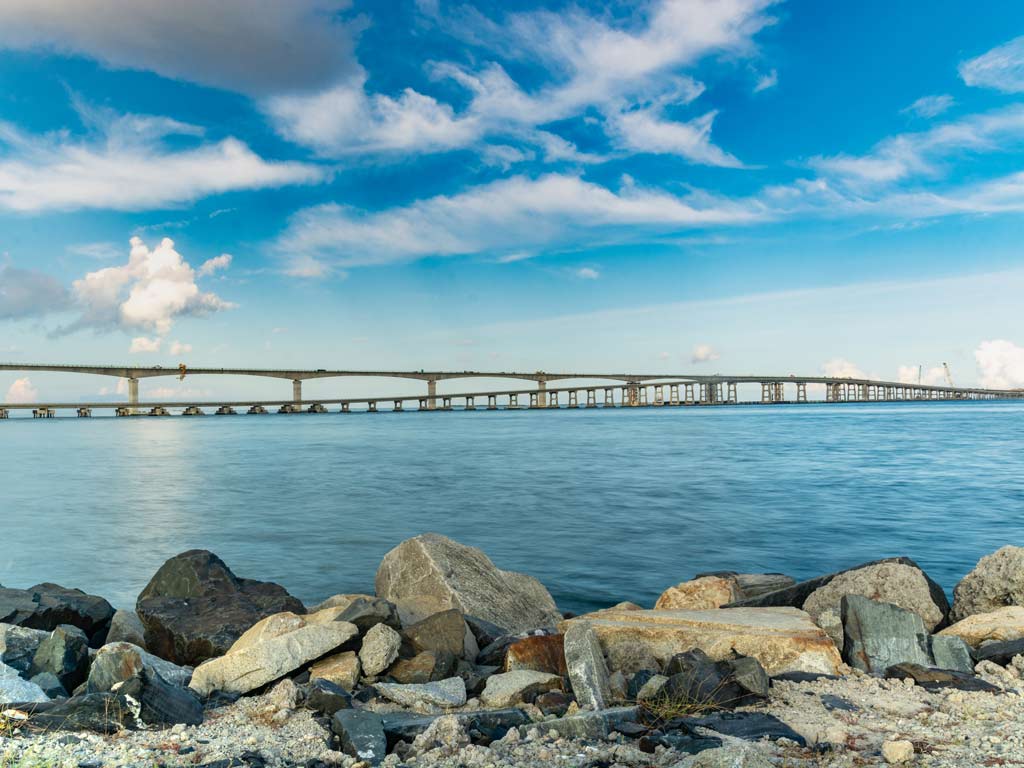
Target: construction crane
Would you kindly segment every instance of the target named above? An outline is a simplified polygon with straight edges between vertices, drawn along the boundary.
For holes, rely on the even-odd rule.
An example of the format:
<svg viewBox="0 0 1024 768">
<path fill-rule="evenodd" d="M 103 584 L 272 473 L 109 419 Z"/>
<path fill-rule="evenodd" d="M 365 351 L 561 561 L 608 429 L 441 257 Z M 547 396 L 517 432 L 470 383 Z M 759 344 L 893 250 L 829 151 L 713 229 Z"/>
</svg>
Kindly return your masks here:
<svg viewBox="0 0 1024 768">
<path fill-rule="evenodd" d="M 943 362 L 943 366 L 945 378 L 947 384 L 951 389 L 955 386 L 953 382 L 949 365 L 945 362 Z"/>
</svg>

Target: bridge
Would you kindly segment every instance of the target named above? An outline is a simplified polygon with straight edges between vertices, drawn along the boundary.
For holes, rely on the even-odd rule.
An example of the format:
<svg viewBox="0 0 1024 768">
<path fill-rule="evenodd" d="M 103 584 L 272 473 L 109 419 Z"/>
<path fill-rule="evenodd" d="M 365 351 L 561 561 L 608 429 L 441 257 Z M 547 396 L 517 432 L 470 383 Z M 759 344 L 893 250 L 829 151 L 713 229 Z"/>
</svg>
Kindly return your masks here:
<svg viewBox="0 0 1024 768">
<path fill-rule="evenodd" d="M 74 402 L 0 403 L 0 419 L 7 418 L 12 410 L 27 409 L 40 418 L 53 417 L 58 410 L 70 410 L 85 418 L 95 410 L 110 409 L 118 416 L 167 415 L 177 409 L 184 415 L 204 415 L 207 409 L 222 415 L 236 414 L 240 408 L 249 413 L 322 413 L 337 405 L 342 412 L 351 412 L 353 406 L 364 406 L 368 412 L 378 412 L 380 403 L 391 404 L 391 410 L 402 411 L 412 402 L 418 410 L 453 410 L 457 404 L 464 410 L 488 409 L 605 407 L 654 407 L 693 405 L 770 404 L 822 402 L 841 403 L 874 402 L 1024 399 L 1024 390 L 942 386 L 867 379 L 787 375 L 686 375 L 560 372 L 381 370 L 218 368 L 110 366 L 0 363 L 0 371 L 73 373 L 113 377 L 128 380 L 128 400 L 121 402 Z M 180 378 L 211 375 L 267 377 L 292 381 L 291 398 L 275 400 L 245 399 L 139 401 L 139 379 L 172 376 Z M 420 380 L 427 384 L 425 395 L 387 395 L 352 398 L 303 399 L 302 382 L 310 379 L 359 377 Z M 508 379 L 534 382 L 537 387 L 438 394 L 437 382 L 456 379 Z M 760 399 L 741 401 L 737 393 L 740 385 L 760 385 Z M 808 385 L 818 385 L 825 394 L 821 400 L 808 399 Z M 589 382 L 549 387 L 553 382 Z"/>
</svg>

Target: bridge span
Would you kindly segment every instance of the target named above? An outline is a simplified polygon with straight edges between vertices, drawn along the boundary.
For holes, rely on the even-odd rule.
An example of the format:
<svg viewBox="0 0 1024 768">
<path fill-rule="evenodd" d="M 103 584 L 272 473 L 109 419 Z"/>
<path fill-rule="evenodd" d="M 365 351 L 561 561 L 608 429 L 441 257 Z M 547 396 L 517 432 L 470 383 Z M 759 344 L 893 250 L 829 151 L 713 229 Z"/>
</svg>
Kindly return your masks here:
<svg viewBox="0 0 1024 768">
<path fill-rule="evenodd" d="M 819 385 L 824 395 L 821 401 L 834 403 L 1000 399 L 1024 399 L 1024 390 L 940 386 L 878 380 L 794 375 L 683 375 L 608 373 L 481 371 L 391 371 L 369 370 L 150 367 L 0 363 L 0 371 L 33 372 L 38 371 L 104 375 L 128 380 L 128 398 L 126 402 L 30 403 L 0 404 L 0 419 L 7 418 L 11 410 L 31 409 L 36 417 L 51 417 L 59 410 L 75 410 L 79 416 L 90 416 L 93 410 L 110 409 L 120 416 L 165 415 L 179 408 L 183 415 L 203 415 L 206 407 L 219 414 L 230 414 L 243 407 L 249 413 L 269 413 L 268 408 L 283 413 L 324 413 L 331 404 L 348 413 L 354 405 L 365 405 L 367 411 L 377 412 L 379 403 L 390 403 L 395 411 L 405 410 L 405 403 L 416 402 L 419 410 L 452 410 L 457 400 L 465 410 L 476 410 L 478 400 L 490 410 L 521 407 L 519 397 L 529 398 L 521 405 L 536 408 L 583 407 L 621 407 L 703 405 L 807 403 L 816 401 L 808 398 L 808 386 Z M 139 379 L 166 376 L 190 377 L 200 375 L 262 376 L 293 381 L 292 398 L 276 400 L 226 398 L 214 401 L 139 401 Z M 413 379 L 427 382 L 427 394 L 349 398 L 303 399 L 302 382 L 307 379 L 344 377 Z M 436 387 L 438 380 L 469 379 L 515 379 L 536 382 L 536 389 L 509 389 L 438 394 Z M 740 401 L 738 385 L 760 385 L 760 399 Z M 550 387 L 549 382 L 594 382 Z"/>
</svg>

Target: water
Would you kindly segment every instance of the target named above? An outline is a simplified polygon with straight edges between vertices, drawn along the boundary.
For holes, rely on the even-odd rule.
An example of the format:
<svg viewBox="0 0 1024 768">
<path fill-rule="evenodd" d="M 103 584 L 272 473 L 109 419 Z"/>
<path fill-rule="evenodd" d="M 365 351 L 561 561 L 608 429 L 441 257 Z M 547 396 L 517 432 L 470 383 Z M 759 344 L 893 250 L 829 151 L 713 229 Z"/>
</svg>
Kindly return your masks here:
<svg viewBox="0 0 1024 768">
<path fill-rule="evenodd" d="M 375 568 L 389 548 L 417 532 L 436 531 L 484 549 L 500 567 L 528 572 L 543 580 L 564 610 L 582 611 L 627 599 L 649 606 L 664 588 L 705 570 L 779 571 L 803 578 L 885 556 L 908 555 L 948 589 L 983 555 L 1007 543 L 1024 544 L 1024 404 L 978 403 L 588 410 L 547 413 L 526 411 L 179 418 L 12 420 L 0 423 L 0 584 L 24 588 L 44 580 L 82 588 L 127 608 L 165 558 L 194 547 L 216 551 L 241 576 L 277 581 L 308 603 L 338 592 L 372 591 Z"/>
</svg>

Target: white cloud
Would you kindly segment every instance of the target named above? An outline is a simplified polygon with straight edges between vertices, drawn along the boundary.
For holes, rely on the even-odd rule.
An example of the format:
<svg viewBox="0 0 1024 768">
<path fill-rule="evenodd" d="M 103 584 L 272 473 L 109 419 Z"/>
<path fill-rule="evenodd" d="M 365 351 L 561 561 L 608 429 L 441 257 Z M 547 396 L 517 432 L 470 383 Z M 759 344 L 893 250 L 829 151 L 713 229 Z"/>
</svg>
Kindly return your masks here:
<svg viewBox="0 0 1024 768">
<path fill-rule="evenodd" d="M 719 359 L 720 355 L 712 346 L 705 344 L 698 344 L 693 348 L 691 356 L 691 362 L 695 364 L 714 361 Z"/>
<path fill-rule="evenodd" d="M 148 353 L 155 353 L 160 351 L 162 342 L 160 338 L 135 337 L 132 340 L 129 352 L 133 354 Z"/>
<path fill-rule="evenodd" d="M 67 309 L 70 303 L 68 293 L 64 286 L 54 278 L 41 272 L 16 268 L 8 264 L 0 267 L 0 320 L 36 317 Z"/>
<path fill-rule="evenodd" d="M 1010 93 L 1024 92 L 1024 36 L 1020 36 L 977 57 L 963 62 L 958 69 L 961 76 L 966 85 L 990 88 Z"/>
<path fill-rule="evenodd" d="M 177 3 L 159 0 L 5 0 L 0 5 L 0 48 L 31 50 L 40 49 L 87 56 L 115 68 L 149 70 L 168 77 L 254 94 L 261 94 L 325 86 L 353 68 L 351 31 L 336 15 L 350 6 L 349 0 L 264 0 L 256 6 L 249 0 Z"/>
<path fill-rule="evenodd" d="M 842 358 L 835 358 L 828 361 L 822 365 L 823 376 L 835 378 L 867 379 L 871 377 L 866 374 L 857 366 L 849 361 Z"/>
<path fill-rule="evenodd" d="M 8 123 L 0 122 L 0 207 L 23 212 L 93 208 L 136 210 L 166 207 L 229 191 L 318 182 L 325 176 L 322 168 L 294 162 L 267 162 L 234 137 L 208 144 L 200 141 L 201 129 L 158 116 L 120 115 L 76 103 L 79 113 L 94 130 L 95 138 L 75 139 L 63 131 L 45 135 L 28 135 Z M 172 148 L 162 140 L 170 136 L 184 136 L 200 142 L 192 147 Z"/>
<path fill-rule="evenodd" d="M 30 403 L 37 402 L 39 398 L 39 391 L 31 382 L 28 377 L 15 380 L 11 385 L 8 390 L 5 398 L 5 402 L 13 404 Z"/>
<path fill-rule="evenodd" d="M 175 249 L 173 241 L 166 238 L 152 251 L 138 236 L 131 239 L 131 250 L 127 264 L 91 272 L 73 283 L 73 293 L 83 315 L 66 331 L 84 327 L 138 329 L 155 333 L 159 336 L 167 335 L 177 317 L 200 316 L 234 307 L 212 292 L 202 293 L 196 283 L 196 273 Z"/>
<path fill-rule="evenodd" d="M 770 72 L 759 76 L 753 89 L 753 93 L 758 93 L 775 87 L 778 83 L 778 75 L 776 70 L 772 69 Z"/>
<path fill-rule="evenodd" d="M 199 268 L 197 273 L 199 277 L 209 276 L 220 270 L 227 269 L 232 262 L 233 257 L 229 254 L 221 254 L 220 256 L 214 257 L 204 262 Z"/>
<path fill-rule="evenodd" d="M 295 216 L 275 247 L 289 258 L 292 273 L 318 275 L 326 269 L 327 261 L 344 268 L 413 259 L 433 255 L 457 255 L 489 252 L 499 259 L 504 253 L 519 254 L 532 247 L 556 244 L 585 236 L 591 239 L 637 238 L 637 231 L 647 234 L 695 227 L 746 223 L 764 218 L 764 210 L 756 205 L 734 203 L 707 196 L 685 198 L 628 184 L 617 192 L 573 176 L 551 174 L 535 179 L 517 176 L 476 187 L 457 195 L 433 197 L 402 207 L 376 212 L 361 211 L 332 204 L 306 209 Z"/>
<path fill-rule="evenodd" d="M 743 165 L 738 159 L 711 143 L 710 137 L 712 124 L 717 113 L 713 110 L 688 122 L 675 122 L 663 119 L 657 109 L 641 109 L 619 114 L 609 119 L 609 124 L 620 146 L 633 151 L 677 155 L 698 164 L 724 167 L 739 168 Z"/>
<path fill-rule="evenodd" d="M 102 386 L 97 393 L 101 396 L 120 395 L 128 395 L 128 383 L 127 379 L 119 378 L 115 387 Z"/>
<path fill-rule="evenodd" d="M 116 258 L 120 252 L 120 245 L 113 242 L 106 241 L 100 242 L 84 243 L 68 246 L 66 250 L 73 255 L 85 257 L 97 261 L 107 261 Z"/>
<path fill-rule="evenodd" d="M 1009 340 L 984 340 L 974 352 L 981 386 L 989 388 L 1001 389 L 1024 388 L 1024 349 Z"/>
<path fill-rule="evenodd" d="M 582 279 L 591 280 L 597 280 L 600 276 L 600 271 L 587 267 L 582 267 L 574 271 L 575 276 Z"/>
<path fill-rule="evenodd" d="M 945 371 L 943 367 L 939 366 L 935 366 L 925 369 L 921 367 L 912 365 L 906 365 L 904 366 L 899 366 L 897 374 L 897 381 L 906 384 L 919 384 L 930 386 L 943 386 L 947 384 L 945 376 Z"/>
<path fill-rule="evenodd" d="M 946 94 L 940 95 L 932 95 L 919 98 L 907 107 L 900 111 L 904 113 L 910 113 L 923 118 L 933 118 L 945 112 L 953 106 L 955 102 L 954 98 L 950 95 Z"/>
<path fill-rule="evenodd" d="M 173 356 L 191 353 L 193 349 L 192 345 L 178 341 L 173 341 L 169 349 L 170 354 Z"/>
</svg>

